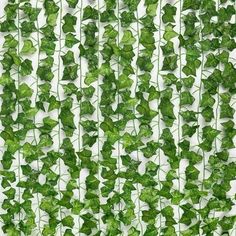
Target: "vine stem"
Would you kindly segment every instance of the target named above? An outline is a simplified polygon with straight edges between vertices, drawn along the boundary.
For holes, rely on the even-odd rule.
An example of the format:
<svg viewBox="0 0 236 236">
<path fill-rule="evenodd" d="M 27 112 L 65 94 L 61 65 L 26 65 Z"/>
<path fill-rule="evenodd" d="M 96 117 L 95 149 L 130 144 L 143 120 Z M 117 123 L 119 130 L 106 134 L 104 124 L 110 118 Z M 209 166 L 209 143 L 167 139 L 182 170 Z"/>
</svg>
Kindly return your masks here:
<svg viewBox="0 0 236 236">
<path fill-rule="evenodd" d="M 198 98 L 199 101 L 197 111 L 197 124 L 199 127 L 197 129 L 197 134 L 198 144 L 200 144 L 200 128 L 199 124 L 200 112 L 200 106 L 201 98 L 202 84 L 203 72 L 204 58 L 204 54 L 202 50 L 201 53 L 201 62 L 200 77 L 199 91 Z M 204 187 L 203 183 L 205 178 L 205 153 L 203 150 L 202 154 L 203 158 L 203 164 L 202 168 L 203 174 L 203 181 L 201 185 L 201 189 L 203 192 Z M 201 31 L 202 29 L 202 23 L 200 18 L 200 38 L 201 42 L 203 40 L 203 36 Z M 200 199 L 199 204 L 199 208 L 200 210 L 202 206 L 202 202 Z M 201 217 L 199 214 L 199 221 Z"/>
<path fill-rule="evenodd" d="M 219 88 L 219 84 L 217 88 L 217 92 L 216 101 L 217 99 L 216 105 L 215 120 L 215 129 L 219 128 L 218 127 L 218 111 L 220 100 L 219 91 L 220 93 Z M 216 153 L 218 149 L 217 140 L 216 138 L 215 140 L 215 153 Z M 219 0 L 217 0 L 217 10 L 218 12 L 220 8 L 220 4 Z M 218 54 L 220 54 L 220 48 L 218 48 Z M 215 211 L 214 209 L 213 215 L 215 218 Z M 220 71 L 220 65 L 219 63 L 218 68 Z"/>
<path fill-rule="evenodd" d="M 117 9 L 118 25 L 118 41 L 117 43 L 119 49 L 120 39 L 120 21 L 119 17 L 120 13 L 120 6 L 119 2 L 121 1 L 118 0 L 117 3 Z M 120 168 L 121 170 L 120 165 L 120 140 L 118 140 L 118 171 L 120 174 Z M 119 60 L 120 57 L 118 55 L 117 68 L 117 77 L 118 77 L 117 79 L 119 80 L 120 71 Z M 120 196 L 121 193 L 121 187 L 120 178 L 118 178 L 118 190 Z M 119 213 L 121 210 L 121 205 L 120 200 L 118 205 L 119 209 Z M 119 96 L 119 89 L 118 92 L 118 97 L 117 102 L 118 100 L 118 106 L 120 101 Z M 118 115 L 118 122 L 120 118 L 119 112 Z M 121 223 L 120 225 L 120 230 L 121 228 Z"/>
<path fill-rule="evenodd" d="M 162 12 L 162 0 L 160 0 L 159 7 L 159 27 L 158 42 L 157 61 L 157 87 L 159 92 L 161 91 L 159 82 L 160 64 L 160 53 L 161 37 L 161 33 L 162 33 L 161 29 L 162 21 L 161 16 Z M 158 150 L 158 164 L 159 166 L 157 174 L 158 176 L 158 181 L 161 189 L 161 183 L 160 179 L 161 175 L 161 151 L 159 147 Z M 161 133 L 161 123 L 160 114 L 158 111 L 158 140 L 160 139 Z M 159 220 L 159 235 L 161 234 L 162 224 L 162 216 L 160 213 Z M 161 212 L 162 208 L 162 201 L 161 197 L 160 197 L 158 202 L 160 210 Z M 157 109 L 159 112 L 159 107 L 160 101 L 161 100 L 157 101 Z"/>
<path fill-rule="evenodd" d="M 81 149 L 81 128 L 80 123 L 81 119 L 81 115 L 79 114 L 78 131 L 78 146 L 79 152 Z M 79 72 L 80 74 L 79 81 L 79 85 L 80 91 L 82 88 L 82 60 L 80 55 L 79 57 L 80 68 Z M 79 173 L 79 177 L 77 181 L 79 189 L 78 188 L 79 194 L 79 201 L 81 201 L 81 192 L 80 179 L 80 175 Z M 81 25 L 82 21 L 82 14 L 83 4 L 83 0 L 81 0 L 80 5 L 80 25 Z M 82 27 L 80 26 L 79 31 L 79 40 L 81 44 L 82 36 Z M 79 216 L 78 223 L 79 231 L 80 229 L 80 213 Z M 79 166 L 81 166 L 81 162 L 79 158 L 78 162 Z M 81 106 L 81 101 L 79 101 L 79 109 Z"/>
<path fill-rule="evenodd" d="M 62 14 L 62 0 L 59 1 L 60 6 L 59 15 L 59 47 L 58 58 L 58 62 L 57 87 L 57 97 L 60 102 L 60 77 L 61 57 L 61 51 L 62 45 L 61 47 L 62 32 L 61 28 Z M 60 111 L 60 107 L 58 110 L 58 152 L 60 152 L 61 140 L 61 126 L 59 118 Z M 61 177 L 61 159 L 59 156 L 59 161 L 58 165 L 59 169 L 59 176 L 60 176 L 58 180 L 58 189 L 60 200 L 61 198 Z M 60 220 L 62 220 L 62 211 L 61 206 L 59 206 L 59 210 Z M 62 235 L 62 225 L 60 222 L 60 235 Z"/>
<path fill-rule="evenodd" d="M 215 121 L 215 129 L 219 128 L 218 127 L 218 111 L 220 100 L 219 91 L 220 93 L 219 89 L 219 85 L 218 84 L 217 91 L 217 102 L 216 106 Z M 219 151 L 218 150 L 217 139 L 215 139 L 215 152 Z M 219 0 L 217 0 L 217 6 L 218 12 L 220 8 L 220 4 Z M 219 55 L 221 51 L 219 47 L 218 49 L 218 53 Z M 218 68 L 220 71 L 220 65 L 219 63 Z"/>
<path fill-rule="evenodd" d="M 100 116 L 99 112 L 100 98 L 100 88 L 99 77 L 100 77 L 98 74 L 97 83 L 97 113 L 98 131 L 98 135 L 97 140 L 98 140 L 97 144 L 98 152 L 98 177 L 99 183 L 101 183 L 100 180 L 100 144 L 100 131 L 99 133 L 100 127 L 100 121 L 99 116 Z M 100 2 L 101 1 L 97 0 L 98 16 L 98 50 L 97 54 L 98 52 L 97 58 L 98 56 L 98 69 L 100 69 L 100 33 Z M 101 231 L 101 216 L 100 209 L 99 207 L 98 219 L 98 223 L 99 231 Z M 99 201 L 100 203 L 101 197 L 100 190 L 98 186 Z"/>
<path fill-rule="evenodd" d="M 140 198 L 140 195 L 139 184 L 137 183 L 136 185 L 138 197 L 138 219 L 140 226 L 141 235 L 143 235 L 143 227 L 140 214 L 141 208 L 139 196 Z M 137 8 L 136 15 L 136 24 L 138 40 L 137 51 L 137 58 L 139 55 L 140 38 L 139 31 L 140 33 L 139 24 L 139 17 L 138 10 Z M 139 71 L 138 66 L 136 66 L 136 70 L 135 77 L 136 77 L 135 91 L 134 91 L 136 95 L 136 92 L 138 84 L 138 75 Z M 137 135 L 137 132 L 135 122 L 133 118 L 133 124 L 136 135 Z M 137 159 L 139 162 L 139 152 L 137 149 Z M 135 110 L 134 111 L 135 113 Z"/>
<path fill-rule="evenodd" d="M 181 137 L 181 118 L 180 114 L 181 110 L 180 99 L 180 95 L 179 98 L 179 103 L 178 120 L 178 144 L 180 143 Z M 182 80 L 182 53 L 181 46 L 179 46 L 179 61 L 180 65 L 179 72 L 179 78 L 181 82 Z M 181 19 L 182 11 L 182 0 L 180 0 L 179 3 L 180 10 L 179 17 L 179 33 L 181 36 L 182 32 L 182 23 Z M 180 204 L 178 207 L 178 227 L 179 235 L 181 235 L 180 217 Z M 178 190 L 180 193 L 181 187 L 180 168 L 180 166 L 178 166 L 178 167 Z M 180 149 L 179 144 L 177 148 L 178 154 L 178 158 L 180 155 Z M 181 90 L 180 88 L 180 92 L 181 94 Z"/>
<path fill-rule="evenodd" d="M 17 3 L 18 4 L 17 11 L 17 38 L 18 42 L 17 47 L 17 53 L 19 56 L 20 52 L 20 16 L 20 10 L 19 8 L 20 0 L 18 0 Z M 17 151 L 18 167 L 18 177 L 20 183 L 21 177 L 21 169 L 20 171 L 21 163 L 20 150 Z M 20 70 L 18 65 L 17 72 L 17 89 L 19 89 L 20 83 Z M 20 205 L 21 203 L 21 190 L 19 186 L 18 188 L 18 201 Z M 19 100 L 17 103 L 17 116 L 19 115 L 20 111 Z M 21 220 L 21 212 L 19 212 L 19 223 Z M 20 129 L 19 122 L 17 125 L 17 129 L 19 130 Z M 21 236 L 21 231 L 20 234 Z"/>
<path fill-rule="evenodd" d="M 39 29 L 39 25 L 38 16 L 37 19 L 36 23 L 37 31 L 37 44 L 38 48 L 37 61 L 37 68 L 39 68 L 40 54 L 40 50 L 39 46 L 40 44 Z M 38 218 L 39 216 L 38 222 L 39 234 L 42 235 L 41 230 L 41 214 L 39 206 L 40 205 L 39 194 L 37 191 L 36 195 L 38 206 Z M 35 106 L 37 101 L 38 95 L 38 86 L 39 78 L 36 72 L 36 89 L 35 104 Z M 37 143 L 35 129 L 33 131 L 35 143 L 36 143 L 37 146 Z M 39 161 L 37 158 L 37 170 L 40 171 Z M 36 0 L 36 10 L 38 7 L 38 0 Z M 36 120 L 34 116 L 34 124 L 36 124 Z"/>
</svg>

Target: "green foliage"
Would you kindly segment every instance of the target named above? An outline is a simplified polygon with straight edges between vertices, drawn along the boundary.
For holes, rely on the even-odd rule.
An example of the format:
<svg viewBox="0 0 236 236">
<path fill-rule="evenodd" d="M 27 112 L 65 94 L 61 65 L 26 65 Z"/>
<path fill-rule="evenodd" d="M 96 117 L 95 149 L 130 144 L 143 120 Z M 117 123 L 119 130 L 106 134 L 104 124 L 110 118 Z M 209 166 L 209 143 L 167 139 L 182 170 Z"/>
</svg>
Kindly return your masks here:
<svg viewBox="0 0 236 236">
<path fill-rule="evenodd" d="M 1 152 L 0 181 L 2 192 L 1 235 L 17 236 L 24 235 L 62 235 L 66 236 L 87 235 L 169 236 L 234 235 L 236 217 L 234 213 L 236 164 L 234 154 L 236 129 L 235 124 L 235 104 L 236 84 L 235 51 L 236 45 L 235 0 L 185 0 L 181 1 L 135 0 L 88 0 L 45 0 L 41 1 L 9 0 L 2 4 L 2 15 L 0 19 L 0 30 L 2 35 L 0 88 Z"/>
</svg>

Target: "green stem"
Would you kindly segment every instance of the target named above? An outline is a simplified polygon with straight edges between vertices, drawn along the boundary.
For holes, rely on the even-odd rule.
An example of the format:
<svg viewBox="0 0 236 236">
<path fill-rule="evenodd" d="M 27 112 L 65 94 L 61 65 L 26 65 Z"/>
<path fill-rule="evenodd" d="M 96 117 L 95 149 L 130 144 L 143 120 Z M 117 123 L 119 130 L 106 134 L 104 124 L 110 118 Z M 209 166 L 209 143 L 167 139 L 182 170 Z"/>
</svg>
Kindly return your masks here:
<svg viewBox="0 0 236 236">
<path fill-rule="evenodd" d="M 100 101 L 100 87 L 99 78 L 100 76 L 98 74 L 97 83 L 97 113 L 98 131 L 97 145 L 98 153 L 98 177 L 99 183 L 101 183 L 100 180 L 100 144 L 100 131 L 99 133 L 100 127 L 100 121 L 99 116 L 100 116 L 99 112 L 100 108 L 99 109 Z M 98 16 L 98 50 L 97 54 L 98 60 L 98 70 L 99 70 L 101 65 L 100 64 L 100 4 L 99 0 L 97 0 Z M 99 231 L 101 230 L 101 218 L 100 209 L 99 207 L 98 219 L 98 223 Z M 101 198 L 100 189 L 98 189 L 99 199 L 100 202 Z"/>
<path fill-rule="evenodd" d="M 79 114 L 78 131 L 78 146 L 79 152 L 81 149 L 81 128 L 80 123 L 81 119 L 81 115 Z M 80 68 L 79 71 L 80 75 L 79 80 L 79 88 L 81 91 L 82 87 L 82 63 L 81 54 L 79 57 Z M 81 203 L 81 189 L 80 176 L 79 176 L 78 180 L 78 184 L 79 190 L 78 188 L 79 194 L 79 200 Z M 82 18 L 83 1 L 81 0 L 80 5 L 80 24 L 81 26 Z M 79 34 L 79 40 L 81 44 L 82 38 L 82 27 L 80 27 Z M 80 230 L 81 227 L 80 222 L 80 215 L 79 213 L 78 225 Z M 81 168 L 81 162 L 79 158 L 78 163 Z M 81 106 L 81 100 L 79 103 L 79 109 Z M 80 170 L 81 172 L 81 169 Z"/>
<path fill-rule="evenodd" d="M 57 81 L 57 97 L 60 102 L 60 82 L 61 70 L 60 72 L 61 64 L 61 52 L 62 44 L 61 46 L 62 32 L 62 28 L 61 24 L 62 20 L 62 0 L 59 1 L 60 6 L 59 15 L 59 37 L 58 41 L 59 45 L 58 62 L 58 66 Z M 60 152 L 61 142 L 61 124 L 59 119 L 60 109 L 59 107 L 58 112 L 58 152 Z M 59 166 L 59 173 L 58 186 L 59 198 L 61 199 L 61 179 L 61 159 L 59 156 L 58 168 Z M 59 211 L 60 221 L 62 220 L 62 210 L 60 205 L 59 207 Z M 60 235 L 62 236 L 62 225 L 60 222 Z"/>
<path fill-rule="evenodd" d="M 117 1 L 117 10 L 118 26 L 118 39 L 117 44 L 119 49 L 120 39 L 120 1 Z M 119 138 L 118 143 L 118 171 L 120 174 L 120 140 Z M 118 56 L 117 67 L 117 79 L 119 80 L 120 71 L 119 60 L 120 56 Z M 120 178 L 118 178 L 118 190 L 120 196 L 121 193 L 121 187 Z M 119 200 L 118 209 L 119 207 L 119 213 L 121 210 L 121 204 Z M 117 102 L 118 100 L 118 106 L 120 102 L 119 93 L 119 89 L 118 92 L 118 97 Z M 118 121 L 120 120 L 120 116 L 118 112 Z M 120 224 L 120 228 L 121 230 L 121 226 Z"/>
<path fill-rule="evenodd" d="M 160 0 L 159 7 L 159 28 L 158 43 L 157 50 L 158 48 L 157 55 L 157 87 L 159 92 L 161 91 L 159 81 L 160 75 L 159 77 L 160 69 L 160 51 L 162 31 L 161 32 L 162 20 L 161 16 L 162 12 L 162 0 Z M 161 150 L 159 147 L 157 155 L 158 159 L 158 164 L 159 166 L 157 174 L 158 176 L 158 180 L 161 190 L 161 180 L 160 182 L 161 173 L 160 175 L 161 169 Z M 160 139 L 161 133 L 161 120 L 159 108 L 160 102 L 160 100 L 157 101 L 158 119 L 158 140 Z M 159 235 L 161 234 L 162 226 L 162 215 L 160 212 L 159 217 Z M 161 196 L 158 201 L 158 204 L 161 212 L 162 209 L 162 201 Z"/>
<path fill-rule="evenodd" d="M 201 53 L 201 61 L 200 78 L 200 82 L 199 89 L 198 100 L 197 117 L 197 124 L 199 127 L 197 128 L 197 132 L 198 146 L 201 143 L 200 138 L 200 121 L 199 123 L 200 115 L 200 106 L 201 100 L 202 84 L 204 61 L 204 54 L 202 50 Z M 203 180 L 201 186 L 201 190 L 202 192 L 204 188 L 205 170 L 205 164 L 206 166 L 205 159 L 205 153 L 203 150 L 202 154 L 203 158 L 203 165 L 202 169 L 203 173 Z M 199 209 L 203 208 L 202 207 L 202 201 L 200 198 L 199 205 Z M 200 33 L 200 38 L 201 42 L 203 40 L 203 36 L 201 32 Z M 202 23 L 200 18 L 200 30 L 202 30 Z M 201 218 L 199 214 L 199 221 L 200 219 Z"/>
<path fill-rule="evenodd" d="M 181 113 L 180 96 L 179 98 L 179 103 L 178 120 L 178 144 L 180 143 L 181 137 L 181 120 L 180 111 Z M 180 65 L 179 70 L 179 78 L 181 82 L 182 80 L 182 53 L 181 46 L 179 46 L 179 61 Z M 181 17 L 182 11 L 182 0 L 180 0 L 179 3 L 180 10 L 179 19 L 179 33 L 181 36 L 182 32 L 182 21 Z M 178 207 L 178 225 L 179 235 L 181 235 L 180 217 L 180 204 Z M 181 187 L 180 168 L 180 166 L 179 165 L 178 170 L 178 190 L 180 193 Z M 177 148 L 178 154 L 178 158 L 180 158 L 180 149 L 179 144 Z M 181 88 L 179 92 L 181 93 Z"/>
<path fill-rule="evenodd" d="M 20 52 L 20 19 L 19 20 L 20 10 L 19 6 L 18 4 L 17 11 L 17 38 L 18 42 L 17 47 L 17 53 L 19 56 Z M 18 179 L 20 183 L 21 177 L 21 163 L 20 150 L 17 151 L 18 169 Z M 20 83 L 20 70 L 18 65 L 17 72 L 17 89 L 19 89 Z M 21 203 L 21 190 L 19 186 L 18 188 L 18 201 L 20 205 Z M 20 112 L 19 99 L 17 102 L 17 118 Z M 21 212 L 19 212 L 19 224 L 21 220 Z M 17 130 L 19 130 L 20 129 L 19 122 L 17 125 Z M 18 2 L 16 3 L 20 4 L 20 0 L 18 0 Z M 21 236 L 21 231 L 20 234 Z"/>
<path fill-rule="evenodd" d="M 37 61 L 37 68 L 39 68 L 40 54 L 40 50 L 39 46 L 40 44 L 39 29 L 39 25 L 38 16 L 37 19 L 36 23 L 37 31 L 37 44 L 38 48 Z M 39 216 L 38 222 L 38 226 L 39 234 L 42 235 L 41 230 L 41 216 L 40 205 L 39 194 L 38 191 L 36 195 L 38 207 L 38 218 Z M 36 107 L 36 104 L 38 96 L 38 84 L 39 78 L 36 72 L 36 89 L 35 104 Z M 33 130 L 35 143 L 37 146 L 36 134 L 35 129 Z M 40 171 L 39 161 L 37 158 L 37 170 Z M 36 2 L 36 8 L 38 8 L 38 0 Z M 34 124 L 36 124 L 36 121 L 34 116 Z"/>
<path fill-rule="evenodd" d="M 141 235 L 143 235 L 143 227 L 140 212 L 141 211 L 140 198 L 139 200 L 140 194 L 139 185 L 137 182 L 136 186 L 138 197 L 138 219 L 140 227 Z M 137 57 L 139 56 L 140 38 L 139 31 L 140 33 L 139 24 L 139 19 L 138 10 L 137 8 L 136 15 L 136 19 L 137 35 L 138 39 L 137 52 Z M 136 94 L 136 92 L 138 84 L 138 79 L 139 69 L 137 65 L 136 67 L 136 71 L 135 75 L 136 79 L 135 89 L 134 93 Z M 134 119 L 133 120 L 133 124 L 135 132 L 136 136 L 137 135 L 137 131 Z M 139 162 L 139 152 L 137 149 L 137 159 Z"/>
</svg>

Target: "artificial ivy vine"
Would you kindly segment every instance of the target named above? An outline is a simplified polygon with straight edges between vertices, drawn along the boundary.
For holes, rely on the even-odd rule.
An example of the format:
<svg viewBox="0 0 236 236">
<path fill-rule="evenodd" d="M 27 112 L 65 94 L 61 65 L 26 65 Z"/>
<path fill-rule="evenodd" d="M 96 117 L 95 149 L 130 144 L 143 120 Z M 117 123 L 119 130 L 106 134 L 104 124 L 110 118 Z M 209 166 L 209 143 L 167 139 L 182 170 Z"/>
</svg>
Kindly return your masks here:
<svg viewBox="0 0 236 236">
<path fill-rule="evenodd" d="M 180 0 L 176 1 L 154 0 L 5 0 L 0 3 L 2 10 L 0 21 L 1 45 L 0 60 L 1 64 L 0 89 L 1 143 L 0 174 L 1 188 L 0 235 L 17 236 L 27 235 L 62 236 L 95 235 L 161 236 L 236 235 L 236 153 L 235 148 L 236 54 L 236 0 Z"/>
</svg>

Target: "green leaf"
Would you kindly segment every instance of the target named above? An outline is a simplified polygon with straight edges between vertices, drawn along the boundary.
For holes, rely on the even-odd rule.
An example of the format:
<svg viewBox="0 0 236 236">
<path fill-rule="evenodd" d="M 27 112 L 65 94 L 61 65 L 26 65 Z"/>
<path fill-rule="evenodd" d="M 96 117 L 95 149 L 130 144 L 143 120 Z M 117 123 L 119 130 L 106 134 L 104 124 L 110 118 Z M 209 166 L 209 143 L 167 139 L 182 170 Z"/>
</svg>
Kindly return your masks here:
<svg viewBox="0 0 236 236">
<path fill-rule="evenodd" d="M 174 17 L 176 13 L 176 7 L 175 7 L 170 4 L 167 4 L 163 7 L 164 13 L 162 17 L 162 21 L 165 23 L 173 22 L 173 23 L 175 22 Z"/>
<path fill-rule="evenodd" d="M 74 53 L 71 51 L 67 51 L 67 53 L 65 55 L 61 56 L 63 63 L 63 65 L 67 65 L 71 64 L 75 62 L 74 59 Z"/>
<path fill-rule="evenodd" d="M 159 107 L 160 110 L 163 117 L 163 119 L 167 125 L 168 126 L 172 126 L 175 119 L 174 111 L 173 110 L 174 106 L 171 102 L 170 99 L 169 99 L 165 97 L 164 96 L 161 100 Z"/>
<path fill-rule="evenodd" d="M 25 83 L 23 83 L 19 85 L 18 94 L 19 99 L 30 97 L 32 96 L 33 92 L 33 90 Z"/>
<path fill-rule="evenodd" d="M 69 48 L 73 47 L 73 46 L 79 42 L 78 38 L 77 40 L 74 34 L 70 33 L 69 33 L 67 34 L 66 35 L 65 42 L 65 46 Z"/>
<path fill-rule="evenodd" d="M 206 107 L 210 106 L 208 107 L 213 107 L 213 106 L 215 103 L 215 99 L 211 96 L 209 92 L 206 92 L 202 94 L 202 96 L 200 104 L 201 107 Z"/>
<path fill-rule="evenodd" d="M 220 106 L 220 118 L 233 118 L 234 116 L 235 110 L 227 103 L 222 103 Z"/>
<path fill-rule="evenodd" d="M 77 3 L 78 5 L 78 0 L 66 0 L 69 6 L 69 7 L 74 8 L 76 8 Z"/>
<path fill-rule="evenodd" d="M 183 91 L 182 93 L 181 91 L 180 98 L 180 103 L 181 107 L 183 105 L 192 105 L 195 100 L 195 98 L 193 97 L 189 91 Z"/>
<path fill-rule="evenodd" d="M 77 18 L 74 16 L 68 13 L 63 17 L 64 23 L 62 27 L 64 33 L 75 32 L 74 25 L 76 24 Z"/>
<path fill-rule="evenodd" d="M 92 115 L 94 113 L 95 109 L 92 104 L 88 101 L 83 101 L 81 104 L 80 110 L 80 114 L 81 116 L 86 115 Z"/>
<path fill-rule="evenodd" d="M 174 71 L 177 67 L 177 55 L 171 55 L 173 56 L 168 56 L 164 58 L 162 70 L 167 70 Z"/>
<path fill-rule="evenodd" d="M 151 72 L 152 68 L 153 70 L 154 65 L 152 63 L 150 58 L 148 57 L 143 56 L 139 56 L 136 63 L 138 65 L 140 69 L 144 71 Z"/>
<path fill-rule="evenodd" d="M 63 218 L 62 221 L 61 220 L 63 226 L 67 226 L 68 227 L 73 228 L 74 224 L 74 220 L 72 216 L 67 216 Z"/>
<path fill-rule="evenodd" d="M 166 41 L 169 41 L 173 38 L 179 35 L 173 30 L 173 25 L 170 24 L 165 27 L 165 32 L 163 36 Z"/>
<path fill-rule="evenodd" d="M 173 42 L 169 41 L 167 41 L 167 43 L 163 46 L 161 46 L 162 51 L 164 56 L 167 56 L 174 53 L 175 51 L 174 50 L 174 46 Z"/>
<path fill-rule="evenodd" d="M 27 59 L 25 59 L 21 64 L 20 70 L 20 74 L 23 76 L 26 76 L 31 74 L 33 70 L 32 63 L 33 62 Z"/>
<path fill-rule="evenodd" d="M 130 30 L 126 30 L 125 32 L 124 30 L 123 38 L 122 36 L 121 43 L 122 43 L 126 45 L 132 45 L 134 44 L 136 40 L 133 35 L 131 31 Z"/>
<path fill-rule="evenodd" d="M 3 48 L 16 48 L 18 44 L 18 42 L 11 34 L 7 34 L 9 35 L 4 36 L 5 41 L 3 45 Z"/>
<path fill-rule="evenodd" d="M 41 42 L 40 50 L 44 52 L 48 55 L 53 55 L 55 51 L 56 46 L 54 42 L 53 41 L 49 41 L 47 38 L 43 38 L 42 37 Z"/>
<path fill-rule="evenodd" d="M 123 74 L 119 76 L 119 79 L 117 84 L 117 88 L 120 89 L 130 88 L 132 86 L 133 82 L 133 80 L 129 78 L 129 77 L 124 74 Z"/>
<path fill-rule="evenodd" d="M 91 19 L 96 20 L 98 19 L 98 13 L 97 9 L 94 8 L 88 5 L 89 6 L 86 6 L 83 10 L 83 20 Z"/>
<path fill-rule="evenodd" d="M 200 6 L 201 2 L 200 0 L 195 0 L 197 1 L 193 0 L 184 0 L 183 6 L 183 10 L 191 9 L 196 10 L 198 10 Z"/>
<path fill-rule="evenodd" d="M 196 112 L 188 110 L 180 112 L 180 114 L 186 122 L 188 122 L 197 121 L 196 114 Z"/>
<path fill-rule="evenodd" d="M 64 68 L 62 80 L 76 80 L 77 78 L 78 65 L 76 63 L 75 65 L 71 65 L 67 66 Z M 68 63 L 68 57 L 67 59 L 63 59 L 67 62 L 64 63 Z"/>
<path fill-rule="evenodd" d="M 22 46 L 21 53 L 24 54 L 33 54 L 36 50 L 36 49 L 33 44 L 31 40 L 29 39 L 27 40 L 25 40 L 24 43 L 23 48 Z"/>
<path fill-rule="evenodd" d="M 83 146 L 89 145 L 87 146 L 91 147 L 96 143 L 97 139 L 98 136 L 90 136 L 89 134 L 85 133 L 82 137 L 83 142 Z"/>
<path fill-rule="evenodd" d="M 63 125 L 64 130 L 67 136 L 72 136 L 73 132 L 75 128 L 74 121 L 74 115 L 69 108 L 65 107 L 62 107 L 61 112 L 59 116 L 59 118 L 60 118 Z"/>
<path fill-rule="evenodd" d="M 204 66 L 207 67 L 211 67 L 215 68 L 218 64 L 219 62 L 215 56 L 213 55 L 215 54 L 209 53 L 211 54 L 207 55 L 207 60 Z"/>
<path fill-rule="evenodd" d="M 107 10 L 103 11 L 100 15 L 100 21 L 103 22 L 109 22 L 116 21 L 117 19 L 116 15 L 115 14 L 114 10 Z"/>
</svg>

